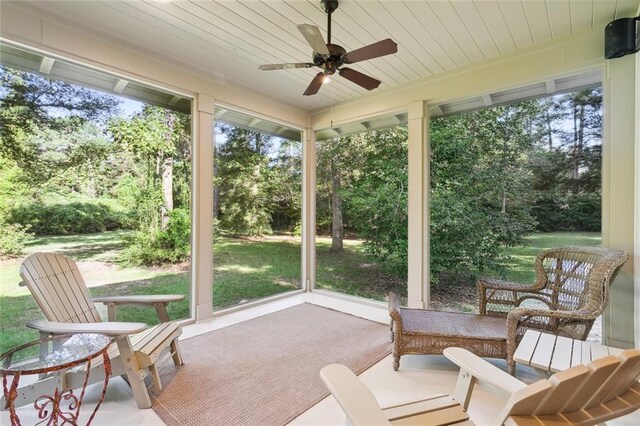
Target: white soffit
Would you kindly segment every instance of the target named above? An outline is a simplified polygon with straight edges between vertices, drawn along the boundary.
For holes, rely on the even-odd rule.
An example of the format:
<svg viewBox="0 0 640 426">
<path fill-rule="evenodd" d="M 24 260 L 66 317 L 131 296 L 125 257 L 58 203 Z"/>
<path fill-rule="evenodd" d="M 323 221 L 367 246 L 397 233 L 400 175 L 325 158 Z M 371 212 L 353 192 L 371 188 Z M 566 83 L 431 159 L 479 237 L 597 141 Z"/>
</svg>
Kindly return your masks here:
<svg viewBox="0 0 640 426">
<path fill-rule="evenodd" d="M 302 139 L 302 132 L 298 130 L 264 119 L 231 109 L 219 106 L 216 106 L 214 110 L 214 118 L 216 123 L 228 124 L 245 129 L 255 131 L 290 140 L 300 142 Z"/>
<path fill-rule="evenodd" d="M 189 114 L 191 113 L 191 100 L 187 98 L 153 88 L 137 83 L 125 80 L 109 74 L 59 60 L 55 60 L 51 66 L 47 66 L 47 73 L 42 72 L 43 63 L 48 64 L 47 58 L 36 53 L 20 49 L 0 43 L 0 64 L 14 69 L 42 75 L 45 77 L 64 81 L 115 95 L 133 99 L 148 104 L 159 106 Z"/>
<path fill-rule="evenodd" d="M 310 61 L 311 49 L 296 28 L 297 24 L 306 23 L 318 26 L 326 34 L 327 21 L 319 0 L 221 0 L 127 1 L 112 0 L 108 1 L 39 1 L 19 2 L 19 7 L 29 8 L 52 19 L 57 19 L 84 31 L 155 56 L 220 81 L 228 81 L 308 110 L 315 110 L 359 97 L 368 91 L 340 77 L 335 78 L 330 91 L 324 88 L 315 96 L 306 97 L 301 95 L 318 70 L 314 68 L 262 72 L 257 69 L 259 64 Z M 338 9 L 333 15 L 332 41 L 349 51 L 389 37 L 398 43 L 398 54 L 357 63 L 351 67 L 381 80 L 380 90 L 393 88 L 503 55 L 595 28 L 600 29 L 616 18 L 634 16 L 639 12 L 640 0 L 534 0 L 508 1 L 486 0 L 342 0 Z"/>
<path fill-rule="evenodd" d="M 486 94 L 470 98 L 461 99 L 435 105 L 430 105 L 430 116 L 434 118 L 486 108 L 494 107 L 527 100 L 540 98 L 578 90 L 594 88 L 600 86 L 602 82 L 602 72 L 599 68 L 572 76 L 567 76 L 518 88 Z M 381 129 L 406 124 L 408 119 L 407 113 L 398 113 L 340 125 L 336 127 L 316 131 L 316 140 L 325 140 L 371 130 Z"/>
</svg>

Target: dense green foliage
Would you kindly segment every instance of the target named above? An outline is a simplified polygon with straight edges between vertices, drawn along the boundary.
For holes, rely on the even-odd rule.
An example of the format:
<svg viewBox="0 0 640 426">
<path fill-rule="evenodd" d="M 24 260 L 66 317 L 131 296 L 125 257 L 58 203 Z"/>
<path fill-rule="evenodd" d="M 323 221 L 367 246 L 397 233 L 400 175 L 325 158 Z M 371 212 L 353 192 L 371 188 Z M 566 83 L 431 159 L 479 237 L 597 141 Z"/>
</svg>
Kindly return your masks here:
<svg viewBox="0 0 640 426">
<path fill-rule="evenodd" d="M 254 236 L 268 234 L 274 232 L 294 232 L 299 227 L 301 215 L 301 187 L 302 181 L 301 158 L 301 143 L 273 137 L 257 132 L 225 125 L 218 125 L 217 130 L 214 185 L 214 214 L 221 230 L 235 236 Z"/>
<path fill-rule="evenodd" d="M 600 231 L 600 220 L 601 94 L 599 88 L 555 97 L 449 116 L 432 120 L 430 134 L 431 147 L 430 228 L 430 252 L 432 280 L 436 282 L 470 281 L 477 271 L 503 271 L 507 261 L 503 249 L 520 244 L 524 235 L 535 229 L 546 231 Z M 322 142 L 318 146 L 318 166 L 317 221 L 319 233 L 330 234 L 336 206 L 342 209 L 339 216 L 345 227 L 364 239 L 367 252 L 397 275 L 407 276 L 407 132 L 404 126 Z M 342 200 L 335 204 L 336 192 Z"/>
<path fill-rule="evenodd" d="M 108 127 L 116 147 L 127 164 L 115 188 L 115 193 L 120 202 L 135 215 L 136 225 L 136 232 L 125 240 L 128 246 L 119 257 L 122 262 L 131 265 L 150 265 L 166 263 L 176 263 L 188 260 L 190 256 L 190 209 L 191 153 L 190 116 L 158 107 L 146 106 L 129 120 L 119 117 L 111 120 Z"/>
<path fill-rule="evenodd" d="M 0 142 L 0 222 L 3 226 L 0 254 L 16 254 L 32 232 L 40 236 L 133 229 L 120 258 L 123 263 L 141 265 L 184 262 L 190 257 L 191 157 L 190 116 L 148 105 L 130 118 L 117 115 L 117 98 L 45 78 L 2 68 Z M 601 92 L 597 89 L 435 119 L 431 121 L 430 245 L 433 280 L 446 280 L 447 274 L 500 269 L 504 264 L 503 248 L 518 244 L 529 230 L 598 230 L 600 220 Z M 366 251 L 400 278 L 407 273 L 407 128 L 401 126 L 318 143 L 317 168 L 317 231 L 333 235 L 332 251 L 341 251 L 344 229 L 363 239 Z M 301 143 L 218 123 L 214 162 L 214 218 L 217 230 L 231 236 L 257 236 L 278 232 L 299 233 L 301 217 Z"/>
<path fill-rule="evenodd" d="M 40 235 L 56 235 L 90 233 L 118 229 L 134 229 L 138 230 L 129 241 L 132 253 L 141 254 L 122 260 L 128 263 L 152 264 L 188 260 L 189 228 L 191 157 L 190 116 L 148 105 L 130 119 L 118 115 L 119 98 L 80 87 L 3 67 L 0 71 L 1 90 L 0 95 L 0 168 L 0 224 L 2 228 L 0 255 L 17 255 L 29 236 L 25 231 Z M 173 208 L 182 210 L 172 215 Z"/>
<path fill-rule="evenodd" d="M 116 210 L 107 204 L 93 200 L 89 202 L 74 202 L 55 204 L 23 204 L 11 210 L 7 217 L 8 221 L 25 226 L 36 235 L 62 235 L 91 233 L 130 228 L 133 224 L 129 215 L 124 210 Z"/>
</svg>

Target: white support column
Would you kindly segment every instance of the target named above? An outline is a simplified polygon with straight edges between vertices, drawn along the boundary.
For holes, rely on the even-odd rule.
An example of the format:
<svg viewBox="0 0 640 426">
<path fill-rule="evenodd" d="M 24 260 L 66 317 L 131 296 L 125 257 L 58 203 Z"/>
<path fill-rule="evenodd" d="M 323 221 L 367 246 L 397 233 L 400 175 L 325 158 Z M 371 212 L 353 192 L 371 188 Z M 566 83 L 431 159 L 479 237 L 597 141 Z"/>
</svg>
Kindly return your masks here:
<svg viewBox="0 0 640 426">
<path fill-rule="evenodd" d="M 302 284 L 301 288 L 307 291 L 311 291 L 315 288 L 316 268 L 316 234 L 315 230 L 316 220 L 316 143 L 315 132 L 308 128 L 303 135 L 303 167 L 302 200 L 302 261 L 301 270 Z"/>
<path fill-rule="evenodd" d="M 214 132 L 214 100 L 211 96 L 199 94 L 194 103 L 192 118 L 193 124 L 193 170 L 192 177 L 193 181 L 192 210 L 192 310 L 197 321 L 213 317 L 212 291 L 213 287 L 213 156 Z"/>
<path fill-rule="evenodd" d="M 640 87 L 640 55 L 636 54 L 606 61 L 603 86 L 604 94 L 603 191 L 603 222 L 602 227 L 603 245 L 623 249 L 630 253 L 631 259 L 625 264 L 611 288 L 611 298 L 604 316 L 603 333 L 606 344 L 618 347 L 635 347 L 640 340 L 640 271 L 633 265 L 640 265 Z"/>
<path fill-rule="evenodd" d="M 414 308 L 424 308 L 429 306 L 429 219 L 428 215 L 429 189 L 429 157 L 430 148 L 428 132 L 429 126 L 429 109 L 425 101 L 409 104 L 408 115 L 408 306 Z"/>
</svg>

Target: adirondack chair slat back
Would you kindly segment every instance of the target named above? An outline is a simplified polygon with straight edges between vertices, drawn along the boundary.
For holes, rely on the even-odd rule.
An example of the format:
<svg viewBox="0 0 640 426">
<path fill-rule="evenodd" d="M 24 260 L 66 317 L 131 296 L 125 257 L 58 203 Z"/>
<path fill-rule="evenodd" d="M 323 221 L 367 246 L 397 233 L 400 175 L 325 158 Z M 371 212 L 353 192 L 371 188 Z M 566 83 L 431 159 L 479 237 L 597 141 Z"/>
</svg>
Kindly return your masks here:
<svg viewBox="0 0 640 426">
<path fill-rule="evenodd" d="M 588 366 L 579 365 L 558 373 L 549 379 L 536 382 L 513 394 L 501 414 L 501 424 L 511 417 L 517 417 L 518 421 L 538 416 L 542 420 L 549 419 L 560 414 L 576 424 L 595 424 L 612 419 L 640 408 L 640 384 L 637 380 L 640 373 L 640 350 L 631 349 L 622 352 L 616 356 L 609 356 L 592 361 Z"/>
<path fill-rule="evenodd" d="M 622 356 L 618 357 L 619 365 L 613 373 L 600 388 L 589 400 L 586 405 L 587 409 L 597 406 L 610 400 L 618 396 L 618 394 L 611 394 L 611 391 L 621 383 L 626 384 L 624 390 L 628 389 L 629 387 L 637 377 L 639 373 L 636 369 L 640 364 L 640 351 L 628 351 Z"/>
<path fill-rule="evenodd" d="M 20 269 L 20 275 L 47 319 L 51 321 L 77 323 L 100 322 L 101 320 L 78 268 L 75 262 L 63 255 L 50 253 L 36 253 L 29 256 L 24 260 Z"/>
</svg>

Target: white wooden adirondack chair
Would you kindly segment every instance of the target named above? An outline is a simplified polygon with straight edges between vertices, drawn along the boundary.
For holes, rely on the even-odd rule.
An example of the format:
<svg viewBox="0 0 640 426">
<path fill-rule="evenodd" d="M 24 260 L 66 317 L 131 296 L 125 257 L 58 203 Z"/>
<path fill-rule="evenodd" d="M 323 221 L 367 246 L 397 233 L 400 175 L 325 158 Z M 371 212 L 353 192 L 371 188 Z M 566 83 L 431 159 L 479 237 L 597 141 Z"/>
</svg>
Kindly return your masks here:
<svg viewBox="0 0 640 426">
<path fill-rule="evenodd" d="M 176 366 L 183 364 L 177 340 L 182 330 L 176 323 L 170 322 L 166 309 L 167 303 L 184 299 L 182 295 L 105 297 L 92 299 L 75 261 L 63 255 L 48 253 L 36 253 L 26 257 L 21 266 L 20 273 L 23 280 L 20 284 L 27 286 L 47 319 L 30 321 L 26 325 L 40 331 L 41 335 L 76 333 L 100 333 L 113 337 L 117 345 L 112 345 L 108 352 L 112 366 L 112 375 L 126 375 L 138 407 L 151 408 L 151 401 L 143 379 L 149 371 L 152 375 L 155 386 L 160 390 L 161 384 L 156 365 L 166 359 L 160 355 L 170 353 Z M 66 371 L 63 378 L 46 377 L 20 391 L 20 395 L 16 402 L 30 403 L 39 396 L 49 392 L 59 379 L 65 382 L 65 387 L 77 388 L 82 386 L 86 371 L 80 369 Z M 142 323 L 115 322 L 116 306 L 121 304 L 147 305 L 155 307 L 161 324 L 149 327 Z M 104 366 L 94 359 L 89 378 L 90 383 L 104 380 Z M 108 321 L 103 323 L 93 302 L 101 302 L 108 306 Z"/>
<path fill-rule="evenodd" d="M 632 349 L 621 352 L 618 356 L 609 356 L 595 360 L 587 366 L 579 365 L 555 374 L 547 380 L 543 380 L 527 385 L 477 356 L 461 348 L 446 348 L 443 354 L 461 368 L 454 396 L 440 395 L 428 399 L 386 408 L 381 408 L 368 388 L 345 366 L 333 363 L 321 369 L 320 376 L 346 414 L 348 424 L 356 426 L 363 425 L 474 425 L 466 412 L 475 382 L 489 383 L 510 393 L 510 397 L 494 424 L 501 425 L 539 426 L 544 425 L 595 425 L 631 413 L 640 407 L 640 385 L 638 378 L 640 371 L 640 350 Z"/>
</svg>

